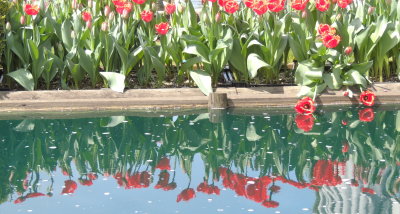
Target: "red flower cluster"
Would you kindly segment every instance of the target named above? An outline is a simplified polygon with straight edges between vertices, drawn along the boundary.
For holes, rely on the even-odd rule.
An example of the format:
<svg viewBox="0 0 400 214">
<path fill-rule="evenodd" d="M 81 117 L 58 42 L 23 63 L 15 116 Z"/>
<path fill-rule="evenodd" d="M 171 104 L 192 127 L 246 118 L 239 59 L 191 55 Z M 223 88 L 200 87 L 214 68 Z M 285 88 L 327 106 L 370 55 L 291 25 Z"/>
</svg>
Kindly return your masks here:
<svg viewBox="0 0 400 214">
<path fill-rule="evenodd" d="M 283 10 L 285 5 L 285 1 L 287 0 L 269 0 L 267 3 L 268 9 L 273 12 L 279 12 Z"/>
<path fill-rule="evenodd" d="M 220 195 L 220 188 L 219 190 L 218 186 L 210 185 L 207 184 L 207 182 L 203 182 L 198 185 L 197 190 L 199 192 L 203 192 L 203 193 L 211 195 L 212 194 Z"/>
<path fill-rule="evenodd" d="M 34 4 L 35 5 L 30 4 L 26 4 L 24 9 L 26 14 L 31 15 L 37 15 L 39 12 L 39 6 Z"/>
<path fill-rule="evenodd" d="M 341 37 L 340 36 L 335 34 L 336 33 L 336 29 L 326 24 L 320 24 L 318 28 L 318 32 L 322 38 L 322 41 L 324 45 L 328 48 L 335 48 L 339 43 L 341 39 Z"/>
<path fill-rule="evenodd" d="M 338 169 L 339 163 L 335 161 L 325 160 L 318 160 L 314 167 L 313 172 L 313 180 L 311 181 L 311 185 L 317 186 L 321 186 L 325 185 L 330 186 L 335 186 L 342 183 L 341 177 L 338 174 Z"/>
<path fill-rule="evenodd" d="M 129 1 L 119 0 L 115 0 L 113 1 L 112 1 L 116 9 L 116 10 L 119 14 L 123 14 L 124 9 L 127 12 L 125 13 L 130 13 L 132 9 L 132 3 Z M 137 3 L 136 0 L 135 2 Z M 143 3 L 145 2 L 144 0 Z"/>
<path fill-rule="evenodd" d="M 170 170 L 170 161 L 167 157 L 163 157 L 162 160 L 161 158 L 156 167 L 156 168 L 162 170 Z"/>
<path fill-rule="evenodd" d="M 237 1 L 235 0 L 228 0 L 223 2 L 224 6 L 223 6 L 226 12 L 232 14 L 236 12 L 239 8 L 239 5 Z"/>
<path fill-rule="evenodd" d="M 316 0 L 316 7 L 319 11 L 323 12 L 328 10 L 330 6 L 330 0 Z"/>
<path fill-rule="evenodd" d="M 192 199 L 196 196 L 194 189 L 190 188 L 186 188 L 188 189 L 183 190 L 178 196 L 176 201 L 178 202 L 183 201 L 188 201 Z"/>
<path fill-rule="evenodd" d="M 162 22 L 160 23 L 155 25 L 155 28 L 157 32 L 161 35 L 166 35 L 168 32 L 170 28 L 169 24 L 166 22 Z"/>
<path fill-rule="evenodd" d="M 376 194 L 374 190 L 370 188 L 365 188 L 365 187 L 360 190 L 364 193 L 372 194 Z"/>
<path fill-rule="evenodd" d="M 28 198 L 34 198 L 38 197 L 47 196 L 47 195 L 42 193 L 34 192 L 35 193 L 30 193 L 25 196 L 18 197 L 14 202 L 14 204 L 18 204 L 23 202 Z"/>
<path fill-rule="evenodd" d="M 296 112 L 300 114 L 312 114 L 316 109 L 315 104 L 314 106 L 314 101 L 309 97 L 305 97 L 297 102 L 295 108 Z"/>
<path fill-rule="evenodd" d="M 291 5 L 292 8 L 296 10 L 304 10 L 306 8 L 307 4 L 310 1 L 308 0 L 292 0 Z"/>
<path fill-rule="evenodd" d="M 150 22 L 153 18 L 153 12 L 151 11 L 143 10 L 141 13 L 141 19 L 146 22 Z"/>
<path fill-rule="evenodd" d="M 359 120 L 365 122 L 370 122 L 374 120 L 374 113 L 373 109 L 369 108 L 365 108 L 367 109 L 363 109 L 358 112 L 359 116 Z"/>
<path fill-rule="evenodd" d="M 157 189 L 164 189 L 162 190 L 167 191 L 175 189 L 177 185 L 175 184 L 177 183 L 173 182 L 169 183 L 169 179 L 170 175 L 167 171 L 162 171 L 159 175 L 159 180 L 157 184 L 156 184 L 154 188 Z"/>
<path fill-rule="evenodd" d="M 70 194 L 74 193 L 77 188 L 78 187 L 76 182 L 72 180 L 68 180 L 64 181 L 64 186 L 65 186 L 62 191 L 62 194 Z"/>
<path fill-rule="evenodd" d="M 254 0 L 253 3 L 250 8 L 252 8 L 254 12 L 258 14 L 259 15 L 261 15 L 267 12 L 268 10 L 268 6 L 265 1 L 261 0 Z"/>
<path fill-rule="evenodd" d="M 359 98 L 362 103 L 367 106 L 373 106 L 374 104 L 375 99 L 376 97 L 374 93 L 371 91 L 367 90 L 365 91 L 364 91 L 360 94 L 360 98 Z"/>
</svg>

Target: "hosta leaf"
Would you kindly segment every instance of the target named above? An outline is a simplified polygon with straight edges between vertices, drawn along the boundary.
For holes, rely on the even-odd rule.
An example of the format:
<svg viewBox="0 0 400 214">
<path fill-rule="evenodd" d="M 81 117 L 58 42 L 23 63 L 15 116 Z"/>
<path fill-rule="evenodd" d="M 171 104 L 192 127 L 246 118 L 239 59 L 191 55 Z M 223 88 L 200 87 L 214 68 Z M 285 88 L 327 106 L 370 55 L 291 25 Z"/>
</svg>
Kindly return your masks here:
<svg viewBox="0 0 400 214">
<path fill-rule="evenodd" d="M 111 72 L 100 72 L 100 75 L 107 81 L 110 88 L 115 91 L 118 92 L 122 93 L 124 91 L 125 85 L 125 75 L 119 73 Z"/>
<path fill-rule="evenodd" d="M 7 74 L 8 75 L 14 79 L 16 81 L 23 87 L 27 90 L 32 91 L 34 90 L 34 80 L 32 74 L 26 69 L 20 69 Z"/>
<path fill-rule="evenodd" d="M 250 80 L 257 76 L 257 73 L 259 69 L 264 67 L 267 68 L 272 68 L 271 65 L 267 64 L 258 54 L 252 53 L 248 55 L 247 61 L 247 65 L 249 73 Z"/>
<path fill-rule="evenodd" d="M 194 70 L 196 71 L 190 71 L 190 75 L 193 80 L 202 92 L 207 96 L 211 93 L 213 93 L 211 76 L 207 73 L 203 71 L 199 70 Z"/>
</svg>

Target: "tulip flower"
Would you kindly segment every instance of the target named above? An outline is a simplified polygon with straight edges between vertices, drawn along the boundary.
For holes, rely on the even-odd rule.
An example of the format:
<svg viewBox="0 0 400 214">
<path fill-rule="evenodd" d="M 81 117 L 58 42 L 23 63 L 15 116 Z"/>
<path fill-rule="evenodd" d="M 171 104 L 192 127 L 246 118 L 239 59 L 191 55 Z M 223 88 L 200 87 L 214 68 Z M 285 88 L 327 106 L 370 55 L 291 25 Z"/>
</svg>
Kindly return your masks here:
<svg viewBox="0 0 400 214">
<path fill-rule="evenodd" d="M 366 90 L 361 93 L 359 98 L 360 102 L 362 102 L 364 105 L 369 106 L 373 106 L 374 104 L 375 99 L 376 97 L 374 93 L 372 91 Z"/>
<path fill-rule="evenodd" d="M 161 35 L 166 35 L 168 32 L 170 28 L 169 24 L 166 22 L 162 22 L 160 23 L 155 25 L 155 28 L 157 32 Z"/>
<path fill-rule="evenodd" d="M 37 15 L 39 12 L 39 7 L 38 5 L 26 4 L 24 9 L 26 14 L 31 15 Z"/>
<path fill-rule="evenodd" d="M 314 102 L 310 97 L 305 97 L 297 102 L 295 108 L 296 112 L 300 114 L 312 114 L 316 109 Z"/>
</svg>

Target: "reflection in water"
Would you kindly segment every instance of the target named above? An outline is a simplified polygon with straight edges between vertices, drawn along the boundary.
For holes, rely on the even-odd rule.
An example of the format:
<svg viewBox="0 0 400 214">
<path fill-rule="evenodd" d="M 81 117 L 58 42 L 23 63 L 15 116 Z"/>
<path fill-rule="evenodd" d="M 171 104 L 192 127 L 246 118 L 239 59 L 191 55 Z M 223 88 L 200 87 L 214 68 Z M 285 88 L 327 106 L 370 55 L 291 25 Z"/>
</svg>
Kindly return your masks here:
<svg viewBox="0 0 400 214">
<path fill-rule="evenodd" d="M 96 189 L 96 183 L 102 178 L 114 179 L 119 187 L 126 189 L 137 189 L 144 188 L 176 192 L 176 202 L 192 204 L 198 194 L 222 197 L 221 190 L 233 191 L 237 197 L 257 203 L 265 209 L 281 207 L 283 200 L 278 196 L 290 187 L 315 192 L 316 198 L 314 205 L 309 205 L 313 213 L 400 213 L 399 199 L 400 183 L 400 111 L 378 111 L 368 108 L 336 112 L 328 112 L 311 115 L 261 115 L 245 116 L 225 115 L 220 123 L 210 123 L 207 114 L 149 118 L 141 117 L 125 117 L 55 120 L 0 121 L 0 204 L 0 212 L 3 205 L 22 204 L 33 198 L 59 197 L 58 195 L 77 195 L 76 190 L 85 186 Z M 201 182 L 193 183 L 193 173 L 203 169 Z M 201 156 L 203 168 L 192 167 L 195 156 Z M 54 183 L 60 179 L 64 186 L 60 192 L 55 192 Z M 40 185 L 45 171 L 50 178 L 45 187 Z M 57 168 L 61 169 L 63 177 L 53 177 Z M 176 180 L 180 175 L 180 183 Z"/>
</svg>

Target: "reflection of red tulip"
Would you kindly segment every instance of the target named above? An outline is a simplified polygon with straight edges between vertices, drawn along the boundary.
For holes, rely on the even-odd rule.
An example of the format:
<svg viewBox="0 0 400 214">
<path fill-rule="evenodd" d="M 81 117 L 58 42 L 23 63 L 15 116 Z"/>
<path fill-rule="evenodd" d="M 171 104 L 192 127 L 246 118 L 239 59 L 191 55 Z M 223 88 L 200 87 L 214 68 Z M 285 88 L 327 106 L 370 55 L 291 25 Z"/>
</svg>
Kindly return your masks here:
<svg viewBox="0 0 400 214">
<path fill-rule="evenodd" d="M 67 170 L 62 170 L 62 174 L 65 176 L 70 176 L 70 175 Z"/>
<path fill-rule="evenodd" d="M 344 142 L 342 147 L 342 151 L 343 153 L 347 153 L 349 149 L 349 144 L 346 142 Z"/>
<path fill-rule="evenodd" d="M 178 195 L 177 200 L 177 202 L 184 201 L 188 201 L 192 199 L 196 196 L 195 193 L 195 192 L 192 188 L 188 188 L 184 190 Z"/>
<path fill-rule="evenodd" d="M 337 175 L 337 170 L 335 170 L 335 165 L 339 165 L 337 164 L 339 163 L 328 160 L 318 160 L 314 167 L 313 172 L 313 179 L 311 182 L 312 185 L 317 186 L 327 185 L 330 186 L 335 186 L 342 183 L 341 177 Z"/>
<path fill-rule="evenodd" d="M 279 202 L 274 201 L 270 200 L 272 201 L 265 201 L 261 204 L 264 206 L 268 208 L 275 208 L 279 206 Z"/>
<path fill-rule="evenodd" d="M 177 186 L 175 182 L 172 182 L 170 183 L 163 188 L 164 191 L 174 190 Z"/>
<path fill-rule="evenodd" d="M 304 130 L 306 132 L 308 132 L 312 130 L 314 123 L 314 117 L 312 115 L 308 115 L 298 114 L 295 119 L 296 124 L 298 128 Z"/>
<path fill-rule="evenodd" d="M 93 173 L 90 173 L 87 175 L 90 180 L 96 180 L 98 178 L 97 174 Z"/>
<path fill-rule="evenodd" d="M 201 182 L 197 188 L 197 191 L 200 192 L 202 192 L 206 194 L 214 194 L 219 195 L 220 193 L 220 189 L 216 186 L 212 185 L 208 185 L 206 182 L 202 182 L 202 184 Z"/>
<path fill-rule="evenodd" d="M 256 202 L 259 203 L 267 199 L 268 198 L 267 193 L 267 185 L 263 184 L 264 183 L 260 180 L 257 180 L 253 183 L 255 184 L 251 184 L 247 185 L 246 192 L 246 196 L 247 198 Z"/>
<path fill-rule="evenodd" d="M 17 198 L 14 202 L 14 204 L 18 204 L 23 202 L 27 199 L 26 198 L 22 196 L 22 197 Z"/>
<path fill-rule="evenodd" d="M 272 185 L 269 189 L 272 191 L 270 192 L 277 193 L 280 191 L 281 187 L 276 185 Z"/>
<path fill-rule="evenodd" d="M 88 179 L 79 179 L 79 183 L 82 185 L 86 186 L 90 186 L 94 184 L 93 183 L 92 180 Z"/>
<path fill-rule="evenodd" d="M 357 113 L 359 113 L 359 120 L 365 122 L 370 122 L 374 120 L 374 114 L 373 109 L 369 108 L 367 108 L 362 110 L 361 110 Z"/>
<path fill-rule="evenodd" d="M 361 190 L 363 193 L 376 194 L 374 190 L 370 188 L 364 188 L 366 187 L 362 188 Z"/>
<path fill-rule="evenodd" d="M 63 183 L 65 183 L 65 186 L 62 191 L 62 194 L 70 194 L 74 193 L 74 192 L 77 188 L 77 183 L 75 181 L 71 180 L 67 180 Z"/>
<path fill-rule="evenodd" d="M 155 189 L 160 189 L 166 187 L 168 185 L 170 174 L 166 171 L 162 171 L 159 175 L 159 180 L 155 187 Z"/>
<path fill-rule="evenodd" d="M 170 170 L 170 160 L 166 157 L 165 157 L 161 159 L 160 160 L 157 165 L 156 168 L 162 170 Z"/>
<path fill-rule="evenodd" d="M 30 193 L 26 195 L 26 198 L 33 198 L 37 197 L 46 196 L 46 195 L 42 193 L 36 193 L 38 192 L 34 193 Z"/>
</svg>

